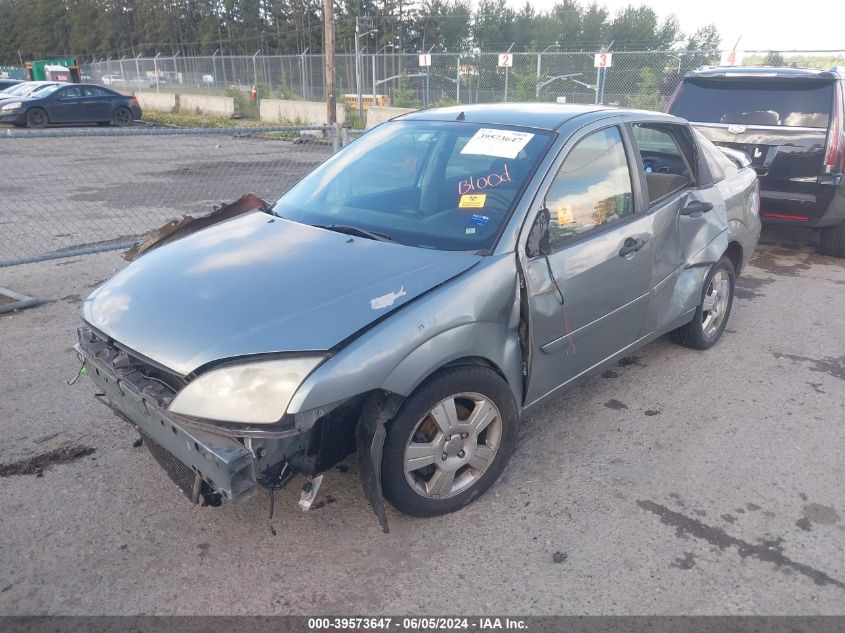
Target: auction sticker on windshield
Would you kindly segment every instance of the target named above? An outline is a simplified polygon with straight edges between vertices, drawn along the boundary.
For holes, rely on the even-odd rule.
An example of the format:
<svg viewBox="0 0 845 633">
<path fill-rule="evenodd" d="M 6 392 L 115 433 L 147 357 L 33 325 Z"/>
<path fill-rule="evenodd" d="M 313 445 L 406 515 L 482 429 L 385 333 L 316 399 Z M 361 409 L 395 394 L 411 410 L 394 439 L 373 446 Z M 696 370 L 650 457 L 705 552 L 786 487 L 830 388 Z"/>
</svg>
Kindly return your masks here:
<svg viewBox="0 0 845 633">
<path fill-rule="evenodd" d="M 481 128 L 469 140 L 460 152 L 462 154 L 473 154 L 514 159 L 535 135 L 531 133 L 493 129 Z"/>
</svg>

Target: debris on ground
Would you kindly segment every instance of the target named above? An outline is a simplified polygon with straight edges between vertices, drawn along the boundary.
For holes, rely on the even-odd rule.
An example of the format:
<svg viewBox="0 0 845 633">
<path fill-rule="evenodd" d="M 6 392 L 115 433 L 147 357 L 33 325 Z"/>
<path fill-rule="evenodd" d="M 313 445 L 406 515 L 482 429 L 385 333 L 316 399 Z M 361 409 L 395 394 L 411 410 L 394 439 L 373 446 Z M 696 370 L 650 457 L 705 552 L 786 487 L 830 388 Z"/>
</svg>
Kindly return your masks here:
<svg viewBox="0 0 845 633">
<path fill-rule="evenodd" d="M 66 445 L 47 452 L 8 464 L 0 464 L 0 477 L 6 477 L 20 475 L 34 475 L 38 477 L 43 476 L 43 472 L 58 464 L 64 464 L 73 462 L 94 453 L 96 449 L 90 446 L 74 445 Z"/>
</svg>

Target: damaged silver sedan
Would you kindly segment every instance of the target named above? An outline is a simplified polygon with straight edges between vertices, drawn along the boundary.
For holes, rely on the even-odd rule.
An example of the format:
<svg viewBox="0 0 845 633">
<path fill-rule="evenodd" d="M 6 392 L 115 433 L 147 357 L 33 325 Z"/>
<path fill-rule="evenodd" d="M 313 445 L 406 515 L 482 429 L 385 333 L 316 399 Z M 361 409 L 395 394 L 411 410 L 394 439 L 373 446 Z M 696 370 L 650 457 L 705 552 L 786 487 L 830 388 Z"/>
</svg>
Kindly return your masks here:
<svg viewBox="0 0 845 633">
<path fill-rule="evenodd" d="M 244 502 L 262 487 L 277 489 L 304 475 L 301 506 L 307 508 L 319 485 L 320 474 L 356 451 L 364 492 L 386 531 L 385 498 L 401 512 L 427 517 L 457 510 L 478 497 L 498 479 L 515 448 L 520 417 L 582 378 L 670 331 L 677 343 L 703 350 L 717 342 L 731 312 L 735 279 L 749 259 L 760 235 L 756 173 L 741 160 L 728 158 L 680 119 L 666 115 L 606 108 L 532 104 L 453 107 L 412 113 L 377 127 L 326 161 L 273 205 L 238 215 L 146 252 L 84 301 L 77 349 L 104 402 L 139 432 L 153 455 L 194 503 Z"/>
</svg>

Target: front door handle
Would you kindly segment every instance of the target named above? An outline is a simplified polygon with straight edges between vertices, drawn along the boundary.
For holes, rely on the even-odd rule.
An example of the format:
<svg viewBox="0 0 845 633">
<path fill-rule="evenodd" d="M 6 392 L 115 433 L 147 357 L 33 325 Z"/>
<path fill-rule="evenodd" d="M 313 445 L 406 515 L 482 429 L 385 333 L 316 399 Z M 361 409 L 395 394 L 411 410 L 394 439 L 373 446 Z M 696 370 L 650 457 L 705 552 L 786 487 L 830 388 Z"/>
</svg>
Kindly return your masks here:
<svg viewBox="0 0 845 633">
<path fill-rule="evenodd" d="M 713 209 L 713 204 L 709 202 L 694 200 L 681 209 L 680 214 L 684 216 L 690 216 L 695 218 L 699 217 L 704 213 L 706 213 Z"/>
<path fill-rule="evenodd" d="M 647 240 L 628 237 L 623 243 L 622 247 L 619 251 L 619 256 L 625 257 L 639 251 L 645 244 Z"/>
</svg>

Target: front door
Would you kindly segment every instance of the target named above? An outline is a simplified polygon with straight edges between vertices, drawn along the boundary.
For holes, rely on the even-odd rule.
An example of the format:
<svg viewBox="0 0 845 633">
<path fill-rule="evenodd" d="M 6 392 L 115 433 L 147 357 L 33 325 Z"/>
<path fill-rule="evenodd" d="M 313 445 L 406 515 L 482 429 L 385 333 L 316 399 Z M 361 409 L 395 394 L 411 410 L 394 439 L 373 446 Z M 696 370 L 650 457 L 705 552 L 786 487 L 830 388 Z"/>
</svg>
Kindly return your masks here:
<svg viewBox="0 0 845 633">
<path fill-rule="evenodd" d="M 51 123 L 72 123 L 80 121 L 82 96 L 80 86 L 68 86 L 60 89 L 54 93 L 47 105 L 47 110 Z"/>
<path fill-rule="evenodd" d="M 542 195 L 541 213 L 549 213 L 549 254 L 522 258 L 529 308 L 531 357 L 525 405 L 533 403 L 635 342 L 641 337 L 651 288 L 654 241 L 652 231 L 652 219 L 639 208 L 639 180 L 632 179 L 632 147 L 621 127 L 613 125 L 587 133 L 569 149 L 553 170 L 555 174 Z"/>
</svg>

